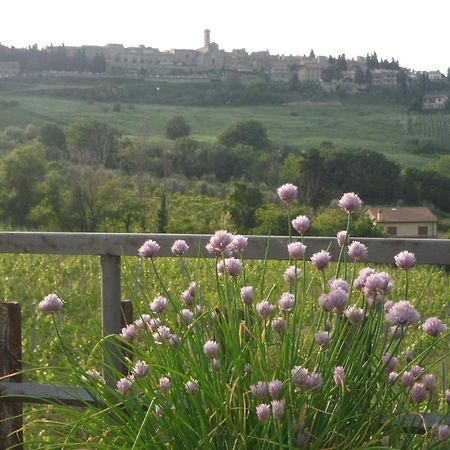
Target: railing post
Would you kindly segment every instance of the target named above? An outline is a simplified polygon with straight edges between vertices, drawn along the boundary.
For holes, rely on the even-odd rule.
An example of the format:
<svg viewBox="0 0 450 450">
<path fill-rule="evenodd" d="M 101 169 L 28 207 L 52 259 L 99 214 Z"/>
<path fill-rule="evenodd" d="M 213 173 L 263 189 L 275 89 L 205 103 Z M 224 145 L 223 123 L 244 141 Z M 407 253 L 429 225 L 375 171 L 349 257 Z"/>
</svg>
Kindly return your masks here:
<svg viewBox="0 0 450 450">
<path fill-rule="evenodd" d="M 22 368 L 21 362 L 22 358 L 21 329 L 21 317 L 20 304 L 13 302 L 0 302 L 0 379 L 11 374 L 16 374 L 4 379 L 2 381 L 21 383 L 22 377 L 20 372 Z M 12 447 L 19 450 L 23 449 L 23 435 L 22 428 L 23 424 L 22 403 L 0 402 L 0 449 L 6 449 Z"/>
<path fill-rule="evenodd" d="M 120 256 L 101 255 L 101 291 L 102 313 L 102 328 L 103 336 L 120 333 L 122 325 L 121 290 Z M 123 356 L 120 347 L 117 343 L 107 342 L 105 348 L 104 361 L 106 365 L 110 365 L 115 369 L 123 373 L 124 369 L 122 362 Z M 104 376 L 109 386 L 114 386 L 117 380 L 117 376 L 105 367 L 104 372 Z"/>
</svg>

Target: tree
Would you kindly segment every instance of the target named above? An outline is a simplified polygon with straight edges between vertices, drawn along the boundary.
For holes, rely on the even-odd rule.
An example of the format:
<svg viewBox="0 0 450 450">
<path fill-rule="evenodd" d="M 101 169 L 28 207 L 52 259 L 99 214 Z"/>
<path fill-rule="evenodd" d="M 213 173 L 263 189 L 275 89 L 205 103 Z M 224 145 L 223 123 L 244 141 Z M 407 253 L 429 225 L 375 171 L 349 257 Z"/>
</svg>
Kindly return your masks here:
<svg viewBox="0 0 450 450">
<path fill-rule="evenodd" d="M 191 131 L 190 127 L 187 123 L 183 116 L 177 115 L 168 120 L 165 125 L 164 129 L 164 133 L 166 137 L 173 140 L 178 138 L 185 137 L 189 136 Z"/>
<path fill-rule="evenodd" d="M 43 148 L 40 144 L 28 144 L 15 148 L 0 160 L 0 210 L 3 220 L 14 225 L 24 226 L 28 224 L 28 215 L 30 211 L 38 202 L 40 197 L 38 186 L 45 175 L 46 165 Z"/>
<path fill-rule="evenodd" d="M 315 59 L 316 55 L 315 57 L 315 53 L 313 49 L 311 49 L 309 56 L 309 58 Z"/>
<path fill-rule="evenodd" d="M 59 125 L 51 123 L 47 123 L 40 128 L 39 133 L 39 138 L 44 147 L 46 154 L 48 160 L 53 160 L 64 159 L 66 156 L 66 139 L 64 131 Z"/>
<path fill-rule="evenodd" d="M 248 233 L 256 224 L 256 219 L 255 214 L 257 209 L 261 207 L 262 203 L 262 194 L 259 188 L 256 186 L 241 182 L 233 183 L 232 189 L 229 197 L 231 218 L 238 232 L 243 233 Z"/>
<path fill-rule="evenodd" d="M 66 130 L 66 137 L 69 155 L 71 160 L 76 163 L 97 166 L 115 167 L 117 164 L 117 159 L 118 139 L 120 134 L 117 130 L 106 124 L 93 119 L 81 119 L 70 123 Z"/>
<path fill-rule="evenodd" d="M 218 138 L 218 142 L 222 145 L 232 148 L 240 144 L 251 146 L 259 150 L 268 148 L 270 143 L 267 133 L 266 127 L 258 121 L 251 119 L 243 120 L 230 124 Z"/>
<path fill-rule="evenodd" d="M 167 226 L 168 222 L 168 215 L 167 202 L 166 193 L 165 189 L 164 189 L 161 196 L 161 200 L 160 207 L 157 213 L 157 232 L 160 233 L 165 233 L 166 231 Z"/>
</svg>

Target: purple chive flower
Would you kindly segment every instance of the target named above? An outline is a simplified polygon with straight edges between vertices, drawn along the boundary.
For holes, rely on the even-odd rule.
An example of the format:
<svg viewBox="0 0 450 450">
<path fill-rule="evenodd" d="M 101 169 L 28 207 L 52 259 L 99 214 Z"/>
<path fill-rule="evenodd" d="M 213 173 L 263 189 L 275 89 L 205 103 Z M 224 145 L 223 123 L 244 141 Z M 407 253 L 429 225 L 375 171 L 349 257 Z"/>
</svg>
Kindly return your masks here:
<svg viewBox="0 0 450 450">
<path fill-rule="evenodd" d="M 220 369 L 220 361 L 218 359 L 214 358 L 211 361 L 211 366 L 214 371 L 218 372 Z"/>
<path fill-rule="evenodd" d="M 247 306 L 252 304 L 253 300 L 253 287 L 251 286 L 245 286 L 241 288 L 240 293 L 241 299 L 243 303 L 243 304 L 247 305 Z"/>
<path fill-rule="evenodd" d="M 360 261 L 366 258 L 368 253 L 367 247 L 363 244 L 358 241 L 353 241 L 348 247 L 348 256 L 355 261 Z"/>
<path fill-rule="evenodd" d="M 127 394 L 130 390 L 132 386 L 132 380 L 131 380 L 128 378 L 122 378 L 117 382 L 116 386 L 116 390 L 120 393 L 123 394 Z"/>
<path fill-rule="evenodd" d="M 416 262 L 416 259 L 414 254 L 410 252 L 406 251 L 402 251 L 394 257 L 395 263 L 397 266 L 399 268 L 406 271 L 413 267 Z"/>
<path fill-rule="evenodd" d="M 296 186 L 292 184 L 288 183 L 281 186 L 277 189 L 277 192 L 279 197 L 284 203 L 288 204 L 292 202 L 297 196 L 298 190 Z"/>
<path fill-rule="evenodd" d="M 284 330 L 286 326 L 286 321 L 281 317 L 277 317 L 272 320 L 271 325 L 274 330 L 279 333 L 282 333 Z"/>
<path fill-rule="evenodd" d="M 437 427 L 437 435 L 438 439 L 442 442 L 444 442 L 448 440 L 450 436 L 450 429 L 448 425 L 446 424 L 442 424 Z"/>
<path fill-rule="evenodd" d="M 436 380 L 434 375 L 432 374 L 427 374 L 423 376 L 422 381 L 427 391 L 431 392 L 435 390 L 436 388 Z"/>
<path fill-rule="evenodd" d="M 323 380 L 321 374 L 317 373 L 314 372 L 309 375 L 307 381 L 307 388 L 316 391 L 320 390 L 323 384 Z"/>
<path fill-rule="evenodd" d="M 288 292 L 286 292 L 281 295 L 278 304 L 279 309 L 284 313 L 289 313 L 291 312 L 294 305 L 295 301 L 294 295 Z"/>
<path fill-rule="evenodd" d="M 412 386 L 410 395 L 411 401 L 416 402 L 414 403 L 419 403 L 425 400 L 427 391 L 425 385 L 422 383 L 416 383 Z"/>
<path fill-rule="evenodd" d="M 349 321 L 352 325 L 354 325 L 360 322 L 364 319 L 364 310 L 358 307 L 354 306 L 351 306 L 345 310 L 344 313 L 345 316 Z"/>
<path fill-rule="evenodd" d="M 364 284 L 363 291 L 366 297 L 373 297 L 377 295 L 384 295 L 388 293 L 393 288 L 393 283 L 388 274 L 384 272 L 369 274 L 366 279 Z"/>
<path fill-rule="evenodd" d="M 328 294 L 321 294 L 318 300 L 319 304 L 325 312 L 331 312 L 333 309 L 334 308 L 333 301 Z"/>
<path fill-rule="evenodd" d="M 242 235 L 235 235 L 233 238 L 231 245 L 230 245 L 234 252 L 241 253 L 247 248 L 248 242 L 248 238 Z"/>
<path fill-rule="evenodd" d="M 283 279 L 289 284 L 294 284 L 295 280 L 299 278 L 300 276 L 300 270 L 294 266 L 289 266 L 285 271 L 283 275 Z"/>
<path fill-rule="evenodd" d="M 137 335 L 137 331 L 134 325 L 132 324 L 130 324 L 125 327 L 122 328 L 120 335 L 122 338 L 128 341 L 132 341 Z"/>
<path fill-rule="evenodd" d="M 194 320 L 194 316 L 193 312 L 188 309 L 182 309 L 180 313 L 181 314 L 177 316 L 179 325 L 182 326 L 183 324 L 188 325 L 190 325 L 193 321 Z"/>
<path fill-rule="evenodd" d="M 157 255 L 160 249 L 160 247 L 158 243 L 152 240 L 148 240 L 139 248 L 138 252 L 139 256 L 143 257 L 144 258 L 152 258 Z"/>
<path fill-rule="evenodd" d="M 341 387 L 343 384 L 345 377 L 345 371 L 343 367 L 339 366 L 336 366 L 333 373 L 333 379 L 336 385 L 336 386 Z"/>
<path fill-rule="evenodd" d="M 269 394 L 272 399 L 278 399 L 280 396 L 282 392 L 283 386 L 282 382 L 279 380 L 273 380 L 268 383 L 268 390 Z"/>
<path fill-rule="evenodd" d="M 220 257 L 222 256 L 229 257 L 232 255 L 232 251 L 230 247 L 226 247 L 222 250 L 214 247 L 211 243 L 207 243 L 209 244 L 206 244 L 205 248 L 210 255 L 213 256 Z"/>
<path fill-rule="evenodd" d="M 172 348 L 176 348 L 180 346 L 181 340 L 179 336 L 175 334 L 171 334 L 168 339 L 169 343 L 169 344 Z"/>
<path fill-rule="evenodd" d="M 402 375 L 400 383 L 402 387 L 406 388 L 410 388 L 414 385 L 415 381 L 415 377 L 408 371 L 407 371 L 402 374 Z"/>
<path fill-rule="evenodd" d="M 163 339 L 168 341 L 171 336 L 171 331 L 169 327 L 165 326 L 159 326 L 157 329 L 157 334 Z"/>
<path fill-rule="evenodd" d="M 149 323 L 153 320 L 155 320 L 148 314 L 144 314 L 134 321 L 134 324 L 136 328 L 142 329 Z"/>
<path fill-rule="evenodd" d="M 420 316 L 419 314 L 409 302 L 404 300 L 394 304 L 386 315 L 386 319 L 390 324 L 395 326 L 402 327 L 416 323 L 419 320 Z"/>
<path fill-rule="evenodd" d="M 258 419 L 262 422 L 266 421 L 268 418 L 270 414 L 270 405 L 266 404 L 261 404 L 257 406 L 256 407 L 256 412 Z"/>
<path fill-rule="evenodd" d="M 344 246 L 345 243 L 347 239 L 347 233 L 344 229 L 343 231 L 339 231 L 337 234 L 337 242 L 340 247 Z"/>
<path fill-rule="evenodd" d="M 233 240 L 233 235 L 225 230 L 218 230 L 220 231 L 216 231 L 214 235 L 210 238 L 210 243 L 212 247 L 216 250 L 220 251 L 224 251 L 231 244 Z"/>
<path fill-rule="evenodd" d="M 216 266 L 217 272 L 219 276 L 223 276 L 224 274 L 225 269 L 223 260 L 222 260 L 218 262 Z"/>
<path fill-rule="evenodd" d="M 339 278 L 338 279 L 332 278 L 328 283 L 330 290 L 334 290 L 338 288 L 344 290 L 345 292 L 349 292 L 349 286 L 346 280 Z"/>
<path fill-rule="evenodd" d="M 152 318 L 149 320 L 143 320 L 146 322 L 148 329 L 152 332 L 156 331 L 161 325 L 161 320 L 158 318 Z"/>
<path fill-rule="evenodd" d="M 149 368 L 145 361 L 137 361 L 132 370 L 133 374 L 138 377 L 145 377 L 145 376 L 148 372 Z"/>
<path fill-rule="evenodd" d="M 422 330 L 426 333 L 433 337 L 435 337 L 439 336 L 442 332 L 446 332 L 448 328 L 439 318 L 435 317 L 431 317 L 427 319 L 426 319 L 422 326 Z"/>
<path fill-rule="evenodd" d="M 394 302 L 389 300 L 386 300 L 384 303 L 384 310 L 385 314 L 387 314 L 394 304 Z"/>
<path fill-rule="evenodd" d="M 330 340 L 329 333 L 325 331 L 319 331 L 315 333 L 315 343 L 322 347 L 323 349 L 327 349 L 329 346 Z"/>
<path fill-rule="evenodd" d="M 305 389 L 308 385 L 309 374 L 308 369 L 297 366 L 295 366 L 291 371 L 292 378 L 295 385 L 299 388 Z"/>
<path fill-rule="evenodd" d="M 274 310 L 274 306 L 269 303 L 268 301 L 264 300 L 256 304 L 256 309 L 259 316 L 264 319 L 265 318 L 269 317 L 273 310 Z"/>
<path fill-rule="evenodd" d="M 86 371 L 86 376 L 82 374 L 81 379 L 85 382 L 89 382 L 87 383 L 94 381 L 98 382 L 102 384 L 106 384 L 106 381 L 99 371 L 95 369 L 90 369 Z"/>
<path fill-rule="evenodd" d="M 159 381 L 159 385 L 161 393 L 164 395 L 168 392 L 170 385 L 170 380 L 168 377 L 164 376 L 165 377 L 161 377 Z"/>
<path fill-rule="evenodd" d="M 321 251 L 316 253 L 312 255 L 310 259 L 314 266 L 319 270 L 324 270 L 328 265 L 331 259 L 331 255 L 327 251 L 323 250 Z"/>
<path fill-rule="evenodd" d="M 388 353 L 387 353 L 380 359 L 384 367 L 385 365 L 385 369 L 388 373 L 394 371 L 398 363 L 398 359 Z"/>
<path fill-rule="evenodd" d="M 449 405 L 450 407 L 450 390 L 447 389 L 444 393 L 444 400 L 446 401 L 447 405 Z"/>
<path fill-rule="evenodd" d="M 48 294 L 39 304 L 39 309 L 45 314 L 51 314 L 59 312 L 64 303 L 56 294 Z"/>
<path fill-rule="evenodd" d="M 405 359 L 407 363 L 410 363 L 414 358 L 413 352 L 409 351 L 405 354 Z"/>
<path fill-rule="evenodd" d="M 205 354 L 209 359 L 214 359 L 217 355 L 218 349 L 219 347 L 216 341 L 212 340 L 208 340 L 203 346 L 203 350 Z"/>
<path fill-rule="evenodd" d="M 331 290 L 328 295 L 329 299 L 332 304 L 334 309 L 338 312 L 342 312 L 345 308 L 347 304 L 348 300 L 348 293 L 342 289 L 340 288 L 336 288 L 338 289 Z"/>
<path fill-rule="evenodd" d="M 392 371 L 388 373 L 388 383 L 392 385 L 393 384 L 394 384 L 397 378 L 397 373 L 393 371 Z"/>
<path fill-rule="evenodd" d="M 362 206 L 362 202 L 360 198 L 355 193 L 351 192 L 349 193 L 345 193 L 341 198 L 338 203 L 338 206 L 345 212 L 349 214 L 355 213 L 356 212 L 360 210 Z"/>
<path fill-rule="evenodd" d="M 250 386 L 250 390 L 252 394 L 253 395 L 261 401 L 263 400 L 267 393 L 268 387 L 267 383 L 259 381 L 255 384 Z"/>
<path fill-rule="evenodd" d="M 287 249 L 288 247 L 288 252 L 290 257 L 295 260 L 299 260 L 303 259 L 305 253 L 306 247 L 306 246 L 299 242 L 294 242 L 289 244 L 288 243 Z"/>
<path fill-rule="evenodd" d="M 189 290 L 186 290 L 182 292 L 180 296 L 182 303 L 186 306 L 190 307 L 193 305 L 194 301 L 194 297 L 190 294 Z"/>
<path fill-rule="evenodd" d="M 310 220 L 307 216 L 303 215 L 300 215 L 291 221 L 291 223 L 293 227 L 299 234 L 303 236 L 308 229 L 310 224 Z"/>
<path fill-rule="evenodd" d="M 183 240 L 176 240 L 172 246 L 171 249 L 173 255 L 176 256 L 183 256 L 184 254 L 189 248 L 188 244 Z"/>
<path fill-rule="evenodd" d="M 159 313 L 164 312 L 167 308 L 168 304 L 168 300 L 162 296 L 160 295 L 156 297 L 155 297 L 151 303 L 149 305 L 151 311 L 155 313 Z"/>
<path fill-rule="evenodd" d="M 421 377 L 423 372 L 423 368 L 417 365 L 413 365 L 410 369 L 411 374 L 417 379 Z"/>
<path fill-rule="evenodd" d="M 198 391 L 198 382 L 194 380 L 188 380 L 184 385 L 186 391 L 191 394 L 196 394 Z"/>
<path fill-rule="evenodd" d="M 285 400 L 273 400 L 271 403 L 273 415 L 276 420 L 281 420 L 282 416 L 283 418 L 284 412 Z"/>
<path fill-rule="evenodd" d="M 155 414 L 158 418 L 162 418 L 164 414 L 164 412 L 163 408 L 159 405 L 155 405 L 154 411 L 155 409 Z"/>
<path fill-rule="evenodd" d="M 376 273 L 377 272 L 373 269 L 368 267 L 360 270 L 358 277 L 354 280 L 353 287 L 358 290 L 362 290 L 365 286 L 366 281 L 368 277 L 369 276 Z"/>
<path fill-rule="evenodd" d="M 389 444 L 389 438 L 388 436 L 384 436 L 384 437 L 380 439 L 380 444 L 385 447 L 387 447 Z"/>
<path fill-rule="evenodd" d="M 229 258 L 225 260 L 225 267 L 228 273 L 231 277 L 235 277 L 239 276 L 242 270 L 242 263 L 239 259 L 233 258 Z"/>
<path fill-rule="evenodd" d="M 244 367 L 244 376 L 250 376 L 252 373 L 253 372 L 252 367 L 250 363 L 246 363 Z"/>
</svg>

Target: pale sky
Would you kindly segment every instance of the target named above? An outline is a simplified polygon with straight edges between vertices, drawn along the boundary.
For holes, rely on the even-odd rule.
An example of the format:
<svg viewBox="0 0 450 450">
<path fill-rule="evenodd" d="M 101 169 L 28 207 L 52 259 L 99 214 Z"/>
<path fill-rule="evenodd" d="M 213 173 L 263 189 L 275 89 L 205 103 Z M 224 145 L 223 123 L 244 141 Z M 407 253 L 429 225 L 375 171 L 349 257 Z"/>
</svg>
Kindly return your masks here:
<svg viewBox="0 0 450 450">
<path fill-rule="evenodd" d="M 450 31 L 448 27 L 450 0 L 223 0 L 0 0 L 0 42 L 4 45 L 20 47 L 36 44 L 40 47 L 51 44 L 80 45 L 104 45 L 108 43 L 121 43 L 127 46 L 145 45 L 165 50 L 172 48 L 200 48 L 203 44 L 203 29 L 211 29 L 211 40 L 227 51 L 237 48 L 245 48 L 249 51 L 270 50 L 270 54 L 308 54 L 312 48 L 317 55 L 334 56 L 343 53 L 350 58 L 376 51 L 379 58 L 398 59 L 402 66 L 418 70 L 441 70 L 445 75 L 450 64 Z"/>
</svg>

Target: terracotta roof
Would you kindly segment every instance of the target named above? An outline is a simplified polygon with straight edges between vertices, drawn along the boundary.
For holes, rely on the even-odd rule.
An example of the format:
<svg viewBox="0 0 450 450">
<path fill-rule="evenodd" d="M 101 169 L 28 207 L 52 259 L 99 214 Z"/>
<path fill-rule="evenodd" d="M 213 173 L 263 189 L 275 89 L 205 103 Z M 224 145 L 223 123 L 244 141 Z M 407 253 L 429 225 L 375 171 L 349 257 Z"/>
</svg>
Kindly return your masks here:
<svg viewBox="0 0 450 450">
<path fill-rule="evenodd" d="M 395 208 L 389 207 L 371 207 L 367 209 L 369 213 L 375 220 L 377 217 L 378 210 L 381 214 L 380 220 L 376 220 L 378 223 L 397 222 L 437 222 L 437 217 L 426 207 L 399 207 Z"/>
</svg>

